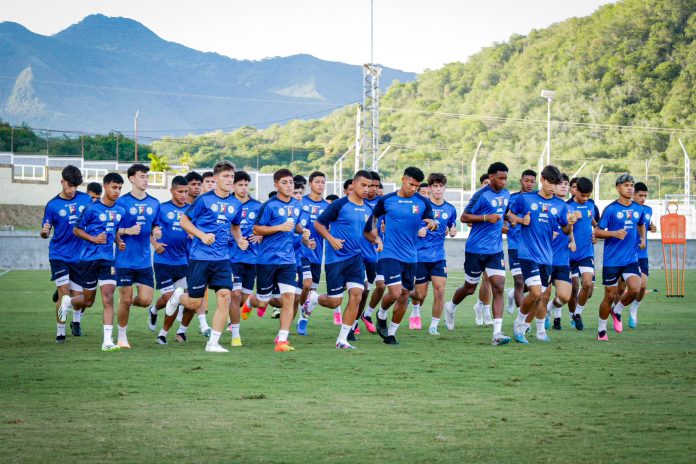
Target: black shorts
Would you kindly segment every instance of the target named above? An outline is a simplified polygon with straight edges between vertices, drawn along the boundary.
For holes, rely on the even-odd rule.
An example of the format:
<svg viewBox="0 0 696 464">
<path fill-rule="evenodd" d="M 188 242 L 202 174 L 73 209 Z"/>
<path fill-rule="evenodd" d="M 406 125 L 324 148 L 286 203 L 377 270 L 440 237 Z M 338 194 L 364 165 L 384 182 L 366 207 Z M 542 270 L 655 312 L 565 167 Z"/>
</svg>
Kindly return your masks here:
<svg viewBox="0 0 696 464">
<path fill-rule="evenodd" d="M 364 289 L 364 284 L 365 272 L 362 255 L 356 255 L 352 257 L 341 261 L 330 263 L 325 264 L 327 291 L 328 297 L 341 298 L 345 289 L 357 288 Z"/>
<path fill-rule="evenodd" d="M 386 258 L 379 261 L 379 266 L 387 286 L 401 284 L 403 289 L 405 289 L 409 291 L 414 289 L 414 285 L 416 266 L 417 263 L 409 263 L 390 258 Z"/>
<path fill-rule="evenodd" d="M 249 294 L 253 293 L 254 283 L 256 279 L 256 265 L 247 263 L 232 263 L 233 285 L 233 290 L 241 290 L 244 294 Z"/>
<path fill-rule="evenodd" d="M 188 264 L 187 275 L 188 295 L 193 298 L 202 298 L 205 294 L 206 286 L 215 291 L 222 289 L 232 289 L 232 274 L 229 259 L 211 261 L 201 260 L 190 260 Z"/>
<path fill-rule="evenodd" d="M 116 274 L 117 286 L 122 287 L 126 287 L 138 284 L 154 288 L 154 276 L 152 267 L 145 268 L 136 269 L 124 268 L 116 268 Z"/>
<path fill-rule="evenodd" d="M 115 271 L 113 267 L 113 260 L 96 260 L 92 261 L 84 261 L 80 262 L 80 275 L 78 284 L 86 290 L 93 290 L 97 288 L 97 285 L 116 285 L 116 280 Z"/>
<path fill-rule="evenodd" d="M 446 260 L 439 260 L 441 261 L 429 262 L 419 262 L 416 268 L 415 283 L 416 285 L 429 282 L 433 276 L 447 278 L 447 265 Z"/>
</svg>

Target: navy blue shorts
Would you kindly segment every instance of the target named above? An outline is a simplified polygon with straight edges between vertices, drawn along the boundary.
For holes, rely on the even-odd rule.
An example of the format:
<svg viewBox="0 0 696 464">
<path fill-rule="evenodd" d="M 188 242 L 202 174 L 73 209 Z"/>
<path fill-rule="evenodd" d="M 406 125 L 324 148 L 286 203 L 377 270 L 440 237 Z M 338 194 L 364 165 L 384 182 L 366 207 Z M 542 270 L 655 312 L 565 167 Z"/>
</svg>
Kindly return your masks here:
<svg viewBox="0 0 696 464">
<path fill-rule="evenodd" d="M 92 261 L 81 261 L 79 267 L 80 275 L 78 284 L 87 290 L 94 290 L 99 285 L 109 284 L 116 285 L 116 280 L 115 271 L 113 267 L 113 260 L 96 260 Z"/>
<path fill-rule="evenodd" d="M 488 274 L 488 277 L 497 276 L 505 276 L 505 271 L 504 254 L 502 251 L 490 254 L 482 254 L 465 251 L 465 259 L 464 268 L 466 281 L 472 284 L 478 284 L 484 271 Z"/>
<path fill-rule="evenodd" d="M 357 288 L 364 289 L 365 270 L 362 255 L 356 255 L 348 259 L 332 263 L 327 263 L 325 267 L 327 291 L 328 296 L 337 298 L 341 298 L 345 289 Z"/>
<path fill-rule="evenodd" d="M 80 270 L 79 263 L 72 263 L 56 259 L 50 259 L 51 276 L 51 281 L 55 281 L 57 287 L 68 284 L 71 282 L 79 286 Z"/>
<path fill-rule="evenodd" d="M 365 276 L 366 280 L 370 285 L 374 283 L 376 278 L 377 272 L 377 263 L 371 262 L 363 259 L 363 263 L 365 270 Z"/>
<path fill-rule="evenodd" d="M 603 278 L 603 286 L 617 286 L 620 277 L 626 280 L 633 275 L 641 277 L 641 269 L 638 262 L 634 262 L 623 266 L 604 266 L 602 270 Z"/>
<path fill-rule="evenodd" d="M 638 262 L 641 273 L 647 275 L 645 276 L 649 276 L 649 270 L 650 272 L 649 265 L 649 258 L 639 258 Z"/>
<path fill-rule="evenodd" d="M 593 257 L 586 257 L 580 259 L 576 261 L 570 260 L 571 274 L 572 277 L 577 277 L 584 273 L 591 272 L 594 277 L 595 266 Z"/>
<path fill-rule="evenodd" d="M 510 270 L 513 276 L 522 274 L 518 254 L 518 249 L 508 249 L 508 258 Z"/>
<path fill-rule="evenodd" d="M 152 267 L 148 267 L 146 268 L 135 269 L 125 268 L 116 268 L 116 274 L 117 286 L 122 287 L 133 286 L 131 285 L 138 284 L 154 288 L 154 276 Z"/>
<path fill-rule="evenodd" d="M 447 265 L 446 260 L 439 260 L 441 261 L 429 262 L 421 262 L 417 263 L 415 278 L 415 285 L 429 282 L 433 276 L 447 278 Z"/>
<path fill-rule="evenodd" d="M 416 266 L 417 263 L 408 263 L 390 258 L 386 258 L 379 261 L 380 269 L 384 278 L 386 286 L 392 285 L 401 284 L 403 288 L 410 291 L 414 289 L 414 285 Z"/>
<path fill-rule="evenodd" d="M 254 284 L 256 277 L 256 265 L 247 263 L 232 263 L 233 285 L 233 290 L 241 290 L 244 294 L 249 294 L 253 293 Z"/>
<path fill-rule="evenodd" d="M 375 282 L 379 281 L 383 281 L 385 280 L 384 273 L 382 269 L 381 260 L 378 260 L 375 264 L 375 270 L 376 274 L 375 278 Z"/>
<path fill-rule="evenodd" d="M 305 257 L 301 258 L 302 266 L 302 278 L 306 279 L 311 277 L 313 283 L 312 288 L 316 288 L 320 283 L 321 269 L 321 263 L 312 263 Z"/>
<path fill-rule="evenodd" d="M 174 290 L 175 283 L 187 277 L 188 267 L 187 265 L 173 265 L 161 263 L 153 263 L 156 280 L 156 288 L 164 293 Z M 184 285 L 185 280 L 181 285 Z"/>
<path fill-rule="evenodd" d="M 570 266 L 565 265 L 559 266 L 553 265 L 551 273 L 551 279 L 550 277 L 551 282 L 555 282 L 557 280 L 563 281 L 571 283 L 571 270 Z"/>
<path fill-rule="evenodd" d="M 210 261 L 204 260 L 190 260 L 188 264 L 187 275 L 187 284 L 189 296 L 193 298 L 200 298 L 204 297 L 207 287 L 215 291 L 222 289 L 232 289 L 232 279 L 231 266 L 229 260 L 214 260 Z"/>
<path fill-rule="evenodd" d="M 256 264 L 257 286 L 256 288 L 257 298 L 262 301 L 269 301 L 275 292 L 281 293 L 295 293 L 297 273 L 297 266 L 294 264 L 283 264 L 279 265 L 269 264 Z"/>
<path fill-rule="evenodd" d="M 549 282 L 552 272 L 552 265 L 541 264 L 534 261 L 524 259 L 520 259 L 520 263 L 523 277 L 527 286 L 530 287 L 534 285 L 538 285 L 545 288 L 549 286 Z"/>
</svg>

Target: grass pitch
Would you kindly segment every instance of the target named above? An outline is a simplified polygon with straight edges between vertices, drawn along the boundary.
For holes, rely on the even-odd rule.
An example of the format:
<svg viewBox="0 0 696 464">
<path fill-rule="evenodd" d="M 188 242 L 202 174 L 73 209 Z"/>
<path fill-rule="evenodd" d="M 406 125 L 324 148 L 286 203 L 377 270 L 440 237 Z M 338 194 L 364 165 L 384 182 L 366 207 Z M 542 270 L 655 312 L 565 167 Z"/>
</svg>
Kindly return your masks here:
<svg viewBox="0 0 696 464">
<path fill-rule="evenodd" d="M 318 308 L 310 321 L 308 338 L 291 335 L 295 353 L 273 353 L 277 321 L 253 316 L 242 324 L 243 347 L 228 354 L 207 354 L 195 318 L 186 344 L 176 344 L 170 331 L 170 346 L 158 346 L 146 326 L 146 311 L 133 309 L 129 326 L 130 351 L 101 353 L 101 307 L 99 302 L 83 317 L 83 338 L 70 337 L 65 345 L 57 346 L 48 272 L 12 271 L 0 277 L 0 364 L 0 462 L 195 462 L 319 462 L 342 463 L 373 462 L 693 462 L 696 455 L 696 352 L 695 333 L 696 271 L 688 272 L 686 299 L 666 299 L 662 275 L 656 269 L 649 286 L 660 291 L 648 295 L 640 310 L 638 329 L 616 334 L 609 330 L 609 343 L 596 342 L 597 308 L 602 291 L 600 286 L 584 312 L 585 332 L 571 330 L 565 309 L 562 332 L 549 331 L 553 343 L 543 344 L 530 337 L 531 345 L 490 346 L 491 329 L 474 327 L 471 299 L 459 306 L 456 331 L 448 333 L 441 322 L 442 337 L 431 337 L 424 331 L 408 331 L 407 322 L 399 329 L 400 347 L 384 346 L 377 335 L 361 334 L 355 353 L 333 349 L 337 329 L 332 323 L 330 310 Z M 462 281 L 462 272 L 452 272 L 447 297 Z M 511 336 L 512 317 L 506 314 L 504 331 Z M 422 323 L 426 329 L 430 319 L 426 309 Z M 228 332 L 220 342 L 229 344 Z"/>
</svg>

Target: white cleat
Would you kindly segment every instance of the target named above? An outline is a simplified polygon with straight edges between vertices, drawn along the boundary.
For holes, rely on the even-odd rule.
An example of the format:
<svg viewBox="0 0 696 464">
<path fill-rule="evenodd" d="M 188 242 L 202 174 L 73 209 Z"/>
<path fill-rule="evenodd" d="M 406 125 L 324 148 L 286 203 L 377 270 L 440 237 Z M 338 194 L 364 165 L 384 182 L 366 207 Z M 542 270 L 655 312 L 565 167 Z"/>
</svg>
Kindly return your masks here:
<svg viewBox="0 0 696 464">
<path fill-rule="evenodd" d="M 178 309 L 177 317 L 176 318 L 177 322 L 181 322 L 182 321 L 185 308 L 184 309 L 183 305 L 179 304 Z"/>
<path fill-rule="evenodd" d="M 68 295 L 64 295 L 61 300 L 61 304 L 58 311 L 58 318 L 61 323 L 65 323 L 67 319 L 67 315 L 71 308 L 71 297 Z"/>
<path fill-rule="evenodd" d="M 171 316 L 175 314 L 178 310 L 179 302 L 181 296 L 184 292 L 184 288 L 178 287 L 180 288 L 176 288 L 172 295 L 166 304 L 165 309 L 165 313 L 167 316 Z"/>
<path fill-rule="evenodd" d="M 452 302 L 448 302 L 445 306 L 445 325 L 448 330 L 454 330 L 455 324 L 455 320 L 456 306 Z"/>
<path fill-rule="evenodd" d="M 206 346 L 205 350 L 206 352 L 210 352 L 225 353 L 230 351 L 218 344 L 213 344 L 207 343 Z"/>
<path fill-rule="evenodd" d="M 481 306 L 477 302 L 473 307 L 473 308 L 475 312 L 475 324 L 478 326 L 482 326 L 484 323 L 483 314 L 483 310 Z"/>
<path fill-rule="evenodd" d="M 509 314 L 513 314 L 515 310 L 514 289 L 515 288 L 508 288 L 510 289 L 506 289 L 507 301 L 507 311 Z"/>
</svg>

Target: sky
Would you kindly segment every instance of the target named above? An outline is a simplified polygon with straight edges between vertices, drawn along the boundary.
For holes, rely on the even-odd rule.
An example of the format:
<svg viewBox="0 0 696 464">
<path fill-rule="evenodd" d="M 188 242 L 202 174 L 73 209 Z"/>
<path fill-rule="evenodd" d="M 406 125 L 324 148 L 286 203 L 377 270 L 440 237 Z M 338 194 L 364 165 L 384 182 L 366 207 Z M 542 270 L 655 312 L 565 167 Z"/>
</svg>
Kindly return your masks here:
<svg viewBox="0 0 696 464">
<path fill-rule="evenodd" d="M 327 60 L 358 64 L 370 62 L 370 0 L 172 0 L 65 0 L 50 2 L 43 0 L 22 0 L 5 4 L 0 12 L 0 21 L 16 22 L 39 34 L 50 35 L 65 29 L 90 14 L 100 13 L 109 16 L 120 16 L 137 20 L 163 38 L 201 51 L 214 52 L 237 59 L 259 59 L 305 53 Z M 459 0 L 374 0 L 374 62 L 386 66 L 413 72 L 439 68 L 448 62 L 463 61 L 482 48 L 506 40 L 514 33 L 525 35 L 533 29 L 539 29 L 575 16 L 588 16 L 601 5 L 614 2 L 603 0 L 489 0 L 481 1 Z"/>
</svg>

